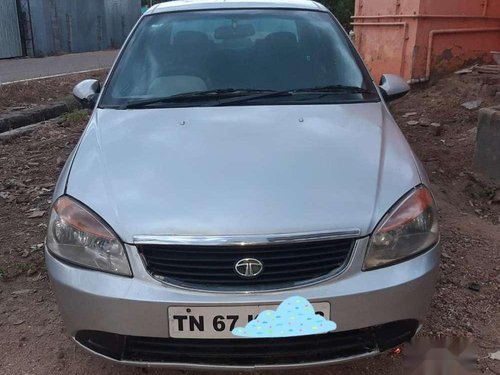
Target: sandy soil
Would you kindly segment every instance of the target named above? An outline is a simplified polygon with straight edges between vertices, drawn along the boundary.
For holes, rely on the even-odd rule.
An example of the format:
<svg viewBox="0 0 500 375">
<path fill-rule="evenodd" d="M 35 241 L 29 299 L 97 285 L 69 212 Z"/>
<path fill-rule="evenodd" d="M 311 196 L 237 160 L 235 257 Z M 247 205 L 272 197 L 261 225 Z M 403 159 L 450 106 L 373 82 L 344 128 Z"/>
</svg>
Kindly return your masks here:
<svg viewBox="0 0 500 375">
<path fill-rule="evenodd" d="M 477 110 L 467 110 L 461 107 L 461 103 L 479 98 L 484 100 L 483 106 L 493 105 L 490 86 L 498 84 L 495 77 L 480 77 L 473 74 L 460 77 L 453 76 L 439 81 L 436 85 L 417 88 L 407 97 L 392 105 L 392 111 L 414 149 L 424 163 L 434 186 L 440 209 L 443 245 L 442 270 L 431 309 L 422 334 L 433 336 L 464 336 L 473 338 L 479 348 L 479 368 L 486 374 L 500 374 L 500 361 L 488 359 L 489 354 L 500 350 L 500 202 L 495 202 L 495 195 L 500 187 L 473 173 L 472 166 Z M 41 246 L 46 230 L 47 211 L 55 182 L 60 169 L 76 142 L 85 124 L 86 114 L 79 113 L 54 122 L 39 130 L 0 146 L 0 351 L 0 373 L 9 375 L 28 374 L 187 374 L 182 372 L 139 369 L 119 366 L 91 357 L 76 347 L 66 336 L 46 274 Z M 289 374 L 384 374 L 393 375 L 403 373 L 400 356 L 386 354 L 376 358 L 317 370 L 285 372 Z M 0 90 L 0 108 L 10 102 Z M 27 93 L 26 103 L 32 99 Z"/>
</svg>

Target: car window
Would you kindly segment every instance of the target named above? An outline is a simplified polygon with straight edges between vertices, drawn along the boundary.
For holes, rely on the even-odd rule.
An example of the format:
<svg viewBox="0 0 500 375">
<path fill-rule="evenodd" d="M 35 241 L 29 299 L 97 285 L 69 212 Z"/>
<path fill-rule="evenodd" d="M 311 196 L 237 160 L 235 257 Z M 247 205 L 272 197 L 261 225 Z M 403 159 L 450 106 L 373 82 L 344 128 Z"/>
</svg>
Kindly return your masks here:
<svg viewBox="0 0 500 375">
<path fill-rule="evenodd" d="M 193 92 L 234 89 L 281 91 L 333 86 L 346 86 L 372 89 L 372 85 L 348 44 L 344 33 L 328 13 L 296 10 L 285 10 L 254 9 L 242 10 L 195 11 L 157 14 L 144 17 L 123 53 L 104 93 L 100 105 L 122 105 L 131 100 L 168 97 Z M 363 99 L 361 94 L 334 95 L 327 100 L 334 102 L 350 97 L 354 100 Z M 325 98 L 316 95 L 317 99 L 324 102 Z M 277 101 L 275 97 L 266 101 Z"/>
</svg>

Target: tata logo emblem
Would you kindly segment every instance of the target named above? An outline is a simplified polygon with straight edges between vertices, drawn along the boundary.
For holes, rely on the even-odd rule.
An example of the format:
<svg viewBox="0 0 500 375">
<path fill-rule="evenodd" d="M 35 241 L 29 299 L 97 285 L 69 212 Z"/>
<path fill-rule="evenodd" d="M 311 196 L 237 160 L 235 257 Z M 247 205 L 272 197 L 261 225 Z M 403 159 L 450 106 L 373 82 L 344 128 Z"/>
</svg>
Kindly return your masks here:
<svg viewBox="0 0 500 375">
<path fill-rule="evenodd" d="M 239 260 L 234 267 L 236 273 L 240 276 L 244 278 L 254 278 L 260 275 L 263 271 L 264 267 L 261 261 L 253 258 L 247 258 Z"/>
</svg>

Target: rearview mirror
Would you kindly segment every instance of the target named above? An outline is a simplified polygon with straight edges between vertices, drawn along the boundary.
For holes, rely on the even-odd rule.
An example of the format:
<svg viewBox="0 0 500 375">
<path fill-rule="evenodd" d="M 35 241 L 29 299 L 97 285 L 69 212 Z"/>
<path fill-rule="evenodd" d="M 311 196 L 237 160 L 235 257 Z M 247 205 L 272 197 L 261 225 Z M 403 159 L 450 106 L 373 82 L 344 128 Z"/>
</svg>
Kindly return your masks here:
<svg viewBox="0 0 500 375">
<path fill-rule="evenodd" d="M 74 88 L 72 93 L 77 100 L 84 108 L 88 108 L 93 109 L 97 101 L 101 87 L 99 81 L 93 79 L 90 79 L 79 82 Z"/>
<path fill-rule="evenodd" d="M 224 40 L 229 39 L 234 39 L 250 37 L 255 35 L 255 30 L 252 24 L 240 24 L 242 25 L 228 26 L 222 26 L 216 29 L 214 35 L 215 39 L 220 39 Z"/>
<path fill-rule="evenodd" d="M 396 75 L 390 74 L 385 74 L 381 76 L 380 87 L 385 101 L 388 102 L 395 100 L 404 96 L 410 91 L 410 87 L 407 82 L 400 77 Z"/>
</svg>

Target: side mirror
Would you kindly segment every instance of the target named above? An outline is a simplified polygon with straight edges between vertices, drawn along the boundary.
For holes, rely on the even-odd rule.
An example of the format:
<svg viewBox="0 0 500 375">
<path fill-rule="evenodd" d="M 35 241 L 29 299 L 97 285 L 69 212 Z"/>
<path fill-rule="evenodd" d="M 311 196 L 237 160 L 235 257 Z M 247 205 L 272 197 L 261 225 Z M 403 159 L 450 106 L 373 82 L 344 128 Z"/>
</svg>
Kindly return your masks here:
<svg viewBox="0 0 500 375">
<path fill-rule="evenodd" d="M 410 91 L 410 87 L 407 82 L 400 77 L 396 75 L 389 74 L 385 74 L 381 77 L 380 86 L 385 101 L 388 102 L 395 100 L 404 96 Z"/>
<path fill-rule="evenodd" d="M 97 99 L 101 89 L 99 81 L 93 79 L 89 79 L 80 82 L 74 87 L 73 92 L 74 96 L 77 100 L 84 108 L 88 108 L 93 109 L 97 101 Z"/>
</svg>

